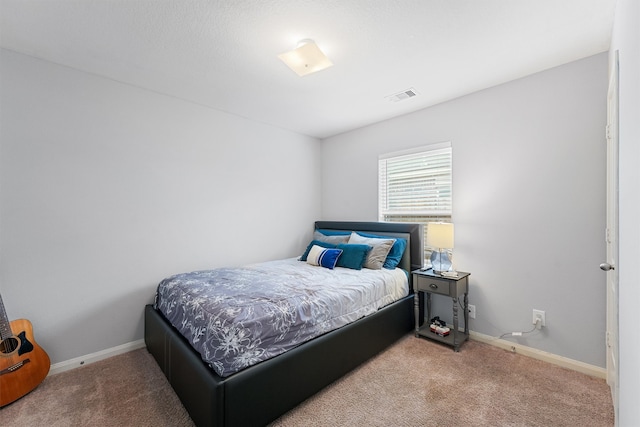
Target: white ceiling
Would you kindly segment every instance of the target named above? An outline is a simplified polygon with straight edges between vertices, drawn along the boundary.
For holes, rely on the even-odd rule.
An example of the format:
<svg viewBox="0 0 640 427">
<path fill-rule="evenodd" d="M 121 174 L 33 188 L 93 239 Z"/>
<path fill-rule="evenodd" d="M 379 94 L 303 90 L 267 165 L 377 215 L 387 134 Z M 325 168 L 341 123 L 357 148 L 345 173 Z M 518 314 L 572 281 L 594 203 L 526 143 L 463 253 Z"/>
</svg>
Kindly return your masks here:
<svg viewBox="0 0 640 427">
<path fill-rule="evenodd" d="M 610 43 L 615 0 L 83 0 L 0 0 L 0 43 L 1 47 L 179 98 L 308 135 L 323 138 L 409 112 L 607 50 Z M 329 69 L 303 77 L 296 76 L 276 55 L 293 48 L 298 40 L 312 38 L 335 64 Z M 385 97 L 413 87 L 420 95 L 400 102 L 387 101 Z"/>
</svg>

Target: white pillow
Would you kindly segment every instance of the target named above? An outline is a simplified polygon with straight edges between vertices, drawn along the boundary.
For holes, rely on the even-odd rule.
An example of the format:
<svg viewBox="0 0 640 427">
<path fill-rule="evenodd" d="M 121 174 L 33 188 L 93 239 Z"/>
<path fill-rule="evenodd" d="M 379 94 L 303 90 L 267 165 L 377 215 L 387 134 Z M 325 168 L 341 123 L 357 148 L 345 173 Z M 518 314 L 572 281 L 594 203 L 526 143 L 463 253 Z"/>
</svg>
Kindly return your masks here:
<svg viewBox="0 0 640 427">
<path fill-rule="evenodd" d="M 387 256 L 396 240 L 394 239 L 384 239 L 364 237 L 354 232 L 352 232 L 348 242 L 350 244 L 366 244 L 372 247 L 367 256 L 364 266 L 365 268 L 374 269 L 382 269 L 382 268 Z"/>
</svg>

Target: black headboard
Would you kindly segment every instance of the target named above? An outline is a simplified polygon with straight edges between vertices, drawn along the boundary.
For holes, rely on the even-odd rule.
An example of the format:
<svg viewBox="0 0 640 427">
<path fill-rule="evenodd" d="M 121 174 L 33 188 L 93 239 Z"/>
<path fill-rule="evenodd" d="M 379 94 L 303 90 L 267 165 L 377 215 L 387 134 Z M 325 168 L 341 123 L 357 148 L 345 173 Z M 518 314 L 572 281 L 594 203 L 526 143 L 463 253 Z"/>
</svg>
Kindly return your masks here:
<svg viewBox="0 0 640 427">
<path fill-rule="evenodd" d="M 361 231 L 406 238 L 408 241 L 407 248 L 399 266 L 409 272 L 423 267 L 424 258 L 423 235 L 424 237 L 423 224 L 409 223 L 369 222 L 333 221 L 315 221 L 315 229 L 327 229 L 353 231 Z"/>
</svg>

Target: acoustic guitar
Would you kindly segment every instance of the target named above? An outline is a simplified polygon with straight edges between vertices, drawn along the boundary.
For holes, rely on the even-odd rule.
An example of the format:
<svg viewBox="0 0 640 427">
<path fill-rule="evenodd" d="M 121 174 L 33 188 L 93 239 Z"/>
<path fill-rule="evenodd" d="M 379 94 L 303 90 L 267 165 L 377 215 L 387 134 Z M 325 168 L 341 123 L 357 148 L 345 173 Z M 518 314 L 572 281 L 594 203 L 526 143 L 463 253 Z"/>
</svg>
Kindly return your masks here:
<svg viewBox="0 0 640 427">
<path fill-rule="evenodd" d="M 20 319 L 9 322 L 2 299 L 0 294 L 0 407 L 11 403 L 25 395 L 37 387 L 48 374 L 50 367 L 50 360 L 48 354 L 34 341 L 32 324 L 27 319 Z"/>
</svg>

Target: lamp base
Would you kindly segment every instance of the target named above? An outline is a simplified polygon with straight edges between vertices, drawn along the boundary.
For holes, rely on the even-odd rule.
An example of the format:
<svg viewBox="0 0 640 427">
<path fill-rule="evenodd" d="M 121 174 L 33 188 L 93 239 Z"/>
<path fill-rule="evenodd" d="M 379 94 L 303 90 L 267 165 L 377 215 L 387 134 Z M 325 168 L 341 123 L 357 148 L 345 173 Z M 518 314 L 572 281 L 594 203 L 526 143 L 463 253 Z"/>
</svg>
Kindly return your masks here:
<svg viewBox="0 0 640 427">
<path fill-rule="evenodd" d="M 430 259 L 432 268 L 435 273 L 447 272 L 452 270 L 452 263 L 447 252 L 445 251 L 432 251 Z"/>
</svg>

